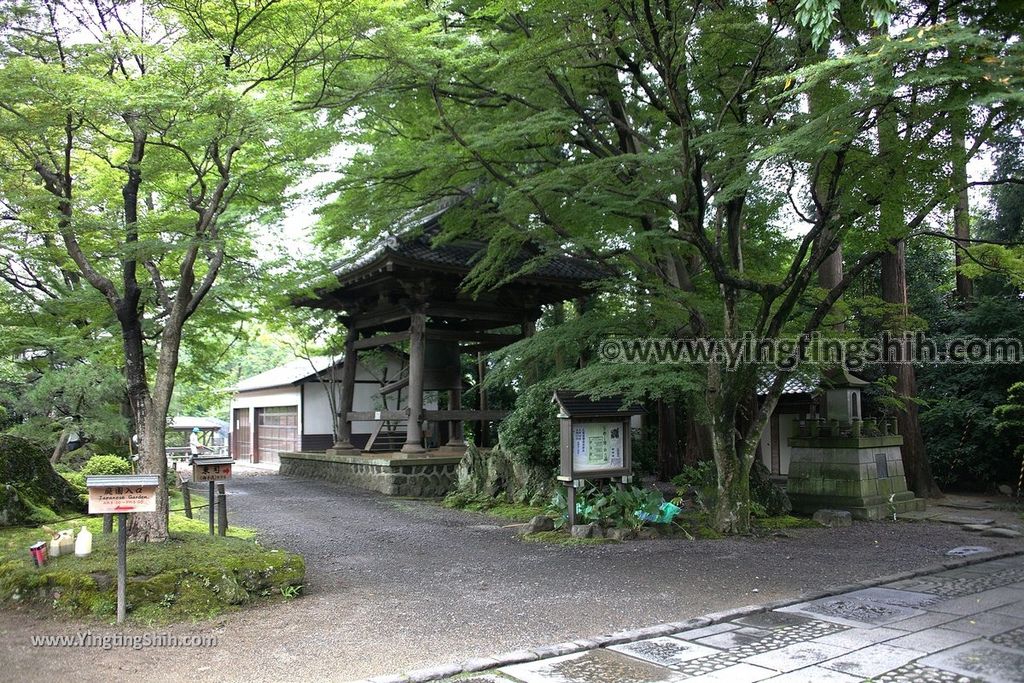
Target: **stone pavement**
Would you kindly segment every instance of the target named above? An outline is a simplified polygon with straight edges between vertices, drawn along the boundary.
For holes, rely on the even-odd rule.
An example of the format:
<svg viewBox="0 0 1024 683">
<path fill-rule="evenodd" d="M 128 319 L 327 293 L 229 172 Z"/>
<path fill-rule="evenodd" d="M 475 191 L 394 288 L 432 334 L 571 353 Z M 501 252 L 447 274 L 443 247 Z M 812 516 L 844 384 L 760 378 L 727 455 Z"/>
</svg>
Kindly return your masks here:
<svg viewBox="0 0 1024 683">
<path fill-rule="evenodd" d="M 370 679 L 374 683 L 439 680 L 449 683 L 684 683 L 769 681 L 773 683 L 818 682 L 854 683 L 859 681 L 969 683 L 975 681 L 1024 682 L 1024 555 L 1004 554 L 996 559 L 972 558 L 947 562 L 943 568 L 892 576 L 843 587 L 796 602 L 742 608 L 697 619 L 466 662 L 462 664 Z M 571 618 L 571 604 L 566 605 L 567 618 Z"/>
</svg>

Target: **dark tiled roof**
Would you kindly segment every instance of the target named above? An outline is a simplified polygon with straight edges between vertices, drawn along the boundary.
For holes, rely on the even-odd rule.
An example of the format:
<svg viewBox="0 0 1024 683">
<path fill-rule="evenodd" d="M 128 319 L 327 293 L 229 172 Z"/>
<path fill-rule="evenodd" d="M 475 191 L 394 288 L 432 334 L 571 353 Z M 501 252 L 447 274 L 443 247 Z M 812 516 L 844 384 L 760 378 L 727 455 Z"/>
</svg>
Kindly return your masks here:
<svg viewBox="0 0 1024 683">
<path fill-rule="evenodd" d="M 606 415 L 639 415 L 645 412 L 639 405 L 628 405 L 623 407 L 624 399 L 620 396 L 613 396 L 594 400 L 572 391 L 558 390 L 554 392 L 553 401 L 559 405 L 562 413 L 570 417 L 590 417 Z"/>
<path fill-rule="evenodd" d="M 422 219 L 400 234 L 388 236 L 354 258 L 339 262 L 332 267 L 333 274 L 344 281 L 347 275 L 354 273 L 388 255 L 429 266 L 435 266 L 469 271 L 486 253 L 487 243 L 481 240 L 460 240 L 434 246 L 433 241 L 441 231 L 440 217 L 452 207 L 447 206 Z M 519 255 L 508 264 L 510 269 L 529 268 L 518 279 L 526 280 L 535 279 L 560 280 L 580 283 L 602 279 L 609 275 L 608 271 L 596 264 L 583 259 L 562 255 L 546 255 L 538 249 L 524 248 Z"/>
</svg>

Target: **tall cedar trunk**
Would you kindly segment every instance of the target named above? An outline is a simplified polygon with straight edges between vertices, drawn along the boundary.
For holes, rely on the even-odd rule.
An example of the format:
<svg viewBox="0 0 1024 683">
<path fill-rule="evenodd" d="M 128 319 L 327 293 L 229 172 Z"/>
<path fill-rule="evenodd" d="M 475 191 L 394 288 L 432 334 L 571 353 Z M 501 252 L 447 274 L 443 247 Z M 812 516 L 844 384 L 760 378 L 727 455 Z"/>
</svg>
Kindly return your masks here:
<svg viewBox="0 0 1024 683">
<path fill-rule="evenodd" d="M 682 461 L 680 454 L 677 425 L 677 413 L 676 406 L 660 398 L 657 402 L 658 433 L 657 458 L 658 478 L 663 481 L 668 481 L 681 472 Z"/>
<path fill-rule="evenodd" d="M 917 404 L 910 400 L 916 396 L 916 373 L 913 365 L 908 363 L 894 363 L 887 366 L 887 374 L 896 377 L 895 391 L 897 395 L 906 401 L 906 407 L 897 414 L 899 431 L 903 438 L 902 454 L 908 486 L 919 496 L 936 497 L 942 495 L 932 475 L 919 425 Z M 905 243 L 900 240 L 895 251 L 884 255 L 881 260 L 882 298 L 888 303 L 897 305 L 901 308 L 900 319 L 908 315 L 908 303 L 906 285 Z"/>
<path fill-rule="evenodd" d="M 712 435 L 710 425 L 700 421 L 694 414 L 692 410 L 688 410 L 685 417 L 686 435 L 685 449 L 683 456 L 683 462 L 688 465 L 694 465 L 701 461 L 713 459 Z"/>
<path fill-rule="evenodd" d="M 962 301 L 969 301 L 973 296 L 973 281 L 959 271 L 963 263 L 963 248 L 967 246 L 970 236 L 969 194 L 967 187 L 967 159 L 965 137 L 967 111 L 961 110 L 952 113 L 951 135 L 952 139 L 952 153 L 951 157 L 953 186 L 959 189 L 956 203 L 953 208 L 954 235 L 956 239 L 954 246 L 956 273 L 956 296 Z"/>
</svg>

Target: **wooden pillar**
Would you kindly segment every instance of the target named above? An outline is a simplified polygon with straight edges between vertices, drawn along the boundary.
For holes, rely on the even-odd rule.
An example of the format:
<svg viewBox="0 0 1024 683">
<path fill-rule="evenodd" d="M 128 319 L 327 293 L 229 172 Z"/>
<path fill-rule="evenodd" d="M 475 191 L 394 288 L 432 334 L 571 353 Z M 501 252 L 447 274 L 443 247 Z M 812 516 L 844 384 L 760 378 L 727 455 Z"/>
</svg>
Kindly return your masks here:
<svg viewBox="0 0 1024 683">
<path fill-rule="evenodd" d="M 446 445 L 454 447 L 465 447 L 463 420 L 451 420 L 449 426 L 449 438 Z M 450 410 L 461 410 L 462 391 L 461 386 L 448 390 L 448 404 Z M 461 383 L 461 376 L 458 381 Z"/>
<path fill-rule="evenodd" d="M 357 366 L 357 352 L 355 348 L 357 333 L 354 327 L 350 324 L 347 331 L 342 372 L 342 384 L 339 411 L 339 422 L 338 439 L 333 448 L 339 450 L 354 450 L 351 440 L 352 424 L 347 415 L 353 410 L 354 390 Z"/>
<path fill-rule="evenodd" d="M 420 453 L 425 451 L 422 442 L 423 435 L 422 430 L 423 395 L 425 355 L 425 315 L 420 309 L 412 314 L 410 322 L 410 331 L 408 403 L 409 417 L 406 441 L 401 450 L 406 453 Z"/>
<path fill-rule="evenodd" d="M 477 357 L 478 385 L 478 409 L 482 411 L 488 410 L 488 403 L 486 391 L 484 388 L 484 382 L 486 378 L 486 361 L 484 353 L 478 352 Z M 477 424 L 477 434 L 475 440 L 478 446 L 485 447 L 489 446 L 489 423 L 484 420 L 480 420 Z"/>
</svg>

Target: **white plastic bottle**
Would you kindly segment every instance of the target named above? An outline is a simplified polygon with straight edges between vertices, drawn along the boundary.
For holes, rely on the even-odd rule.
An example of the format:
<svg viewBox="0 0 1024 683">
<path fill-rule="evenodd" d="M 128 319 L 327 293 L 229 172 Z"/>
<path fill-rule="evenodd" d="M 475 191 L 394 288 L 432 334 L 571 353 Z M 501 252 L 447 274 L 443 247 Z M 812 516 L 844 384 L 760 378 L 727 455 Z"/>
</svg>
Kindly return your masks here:
<svg viewBox="0 0 1024 683">
<path fill-rule="evenodd" d="M 91 554 L 92 546 L 92 534 L 84 525 L 76 538 L 75 545 L 75 555 L 81 557 L 87 556 Z"/>
</svg>

